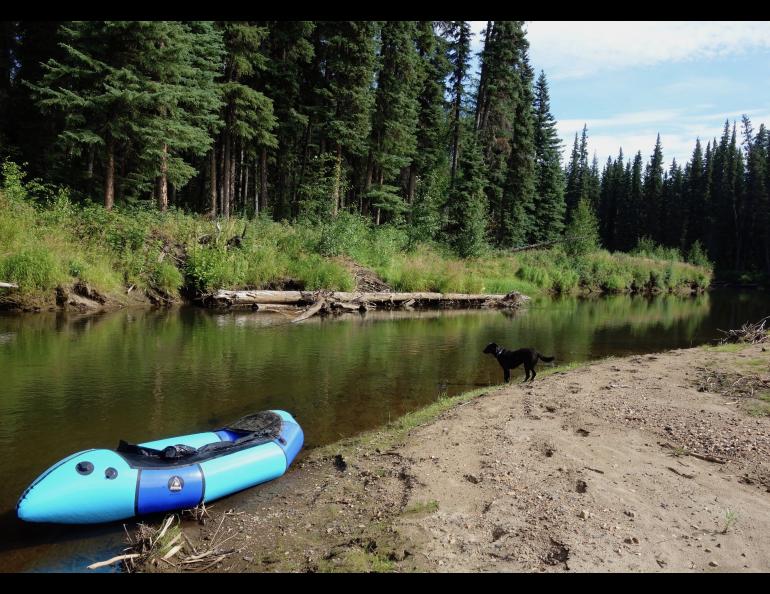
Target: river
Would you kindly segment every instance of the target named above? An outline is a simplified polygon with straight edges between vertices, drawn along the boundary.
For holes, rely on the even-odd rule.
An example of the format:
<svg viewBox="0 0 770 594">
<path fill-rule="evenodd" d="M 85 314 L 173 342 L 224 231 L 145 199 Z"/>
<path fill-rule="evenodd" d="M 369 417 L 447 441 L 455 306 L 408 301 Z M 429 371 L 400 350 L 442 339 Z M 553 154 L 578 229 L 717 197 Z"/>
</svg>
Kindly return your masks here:
<svg viewBox="0 0 770 594">
<path fill-rule="evenodd" d="M 325 319 L 317 317 L 295 325 L 282 316 L 245 311 L 216 312 L 184 307 L 168 310 L 135 309 L 88 317 L 51 313 L 0 316 L 0 537 L 0 571 L 79 571 L 122 550 L 123 524 L 89 527 L 25 525 L 16 519 L 14 506 L 23 489 L 46 468 L 71 452 L 94 447 L 114 448 L 120 439 L 136 442 L 213 429 L 252 411 L 279 407 L 293 413 L 305 430 L 306 448 L 322 445 L 378 426 L 447 395 L 501 382 L 502 373 L 494 358 L 480 354 L 485 345 L 493 341 L 509 348 L 532 346 L 545 355 L 556 355 L 556 364 L 695 346 L 719 338 L 718 329 L 734 328 L 770 314 L 770 294 L 722 289 L 697 296 L 572 298 L 535 300 L 520 311 L 373 312 Z M 516 369 L 512 381 L 522 380 L 524 370 Z"/>
</svg>

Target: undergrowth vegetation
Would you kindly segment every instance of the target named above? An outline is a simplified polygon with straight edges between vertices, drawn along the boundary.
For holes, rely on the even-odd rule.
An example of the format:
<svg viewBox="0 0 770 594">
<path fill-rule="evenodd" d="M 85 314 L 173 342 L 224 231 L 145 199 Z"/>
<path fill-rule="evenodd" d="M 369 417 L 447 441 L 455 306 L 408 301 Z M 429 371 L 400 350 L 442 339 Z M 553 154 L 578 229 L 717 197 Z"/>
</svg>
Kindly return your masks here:
<svg viewBox="0 0 770 594">
<path fill-rule="evenodd" d="M 490 248 L 478 257 L 461 259 L 442 243 L 418 241 L 403 228 L 391 225 L 375 226 L 364 217 L 344 212 L 327 222 L 276 222 L 265 216 L 255 219 L 235 218 L 215 221 L 172 208 L 165 212 L 142 206 L 117 207 L 109 212 L 96 203 L 73 204 L 67 190 L 25 180 L 23 171 L 12 162 L 5 162 L 2 171 L 3 184 L 0 193 L 0 280 L 19 284 L 17 295 L 51 299 L 54 288 L 81 282 L 121 303 L 129 289 L 152 290 L 177 299 L 183 287 L 203 294 L 217 289 L 302 287 L 307 290 L 355 290 L 355 281 L 348 265 L 350 260 L 372 269 L 395 290 L 476 293 L 506 293 L 514 290 L 529 294 L 592 292 L 675 291 L 707 287 L 713 274 L 708 263 L 688 264 L 675 250 L 664 251 L 648 242 L 641 242 L 634 255 L 597 250 L 575 257 L 560 247 L 509 254 Z"/>
</svg>

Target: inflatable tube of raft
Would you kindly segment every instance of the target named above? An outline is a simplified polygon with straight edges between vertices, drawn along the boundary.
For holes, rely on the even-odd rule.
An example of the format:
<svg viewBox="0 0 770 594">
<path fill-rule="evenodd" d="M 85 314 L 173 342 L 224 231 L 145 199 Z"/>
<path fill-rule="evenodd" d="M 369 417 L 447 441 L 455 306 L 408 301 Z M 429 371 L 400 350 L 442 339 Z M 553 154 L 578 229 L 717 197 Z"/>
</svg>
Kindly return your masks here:
<svg viewBox="0 0 770 594">
<path fill-rule="evenodd" d="M 271 420 L 271 413 L 276 421 L 268 430 L 252 431 L 234 425 L 215 431 L 163 439 L 133 446 L 122 441 L 117 450 L 91 449 L 76 453 L 60 461 L 47 470 L 24 491 L 17 505 L 17 516 L 24 521 L 76 524 L 108 522 L 143 514 L 192 508 L 203 502 L 208 502 L 276 478 L 284 474 L 302 447 L 305 435 L 296 421 L 288 412 L 277 410 L 245 417 L 247 421 L 262 414 L 259 421 Z"/>
</svg>

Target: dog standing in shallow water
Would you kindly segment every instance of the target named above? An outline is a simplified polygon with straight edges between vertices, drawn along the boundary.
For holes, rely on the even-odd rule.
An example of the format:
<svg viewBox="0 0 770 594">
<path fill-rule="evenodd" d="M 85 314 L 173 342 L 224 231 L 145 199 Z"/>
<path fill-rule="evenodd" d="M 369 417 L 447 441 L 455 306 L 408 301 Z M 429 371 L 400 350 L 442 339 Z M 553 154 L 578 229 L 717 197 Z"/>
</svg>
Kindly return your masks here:
<svg viewBox="0 0 770 594">
<path fill-rule="evenodd" d="M 504 371 L 504 380 L 506 383 L 510 381 L 510 370 L 524 363 L 526 375 L 523 381 L 534 380 L 536 375 L 535 366 L 539 359 L 548 362 L 553 361 L 555 357 L 548 357 L 538 353 L 535 349 L 529 348 L 522 348 L 514 351 L 510 351 L 493 343 L 489 343 L 482 352 L 485 354 L 493 354 Z"/>
</svg>

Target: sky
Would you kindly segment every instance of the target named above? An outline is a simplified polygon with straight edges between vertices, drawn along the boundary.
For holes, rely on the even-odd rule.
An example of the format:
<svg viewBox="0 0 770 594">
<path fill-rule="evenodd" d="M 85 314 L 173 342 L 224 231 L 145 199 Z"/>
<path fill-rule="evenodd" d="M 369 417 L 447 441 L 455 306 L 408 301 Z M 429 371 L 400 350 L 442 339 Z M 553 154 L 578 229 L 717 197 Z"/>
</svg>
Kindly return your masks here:
<svg viewBox="0 0 770 594">
<path fill-rule="evenodd" d="M 737 121 L 740 141 L 741 116 L 747 114 L 756 130 L 761 122 L 770 125 L 770 21 L 694 22 L 526 21 L 527 37 L 530 44 L 530 61 L 537 75 L 543 69 L 549 84 L 551 107 L 563 143 L 563 160 L 568 158 L 577 132 L 587 123 L 589 142 L 589 161 L 596 152 L 601 170 L 609 155 L 616 157 L 621 146 L 626 158 L 641 150 L 645 163 L 651 154 L 659 132 L 667 167 L 674 157 L 682 165 L 691 158 L 696 139 L 700 137 L 705 151 L 706 142 L 721 135 L 725 120 Z M 471 22 L 474 35 L 472 49 L 477 53 L 483 46 L 482 30 L 487 22 Z"/>
</svg>

